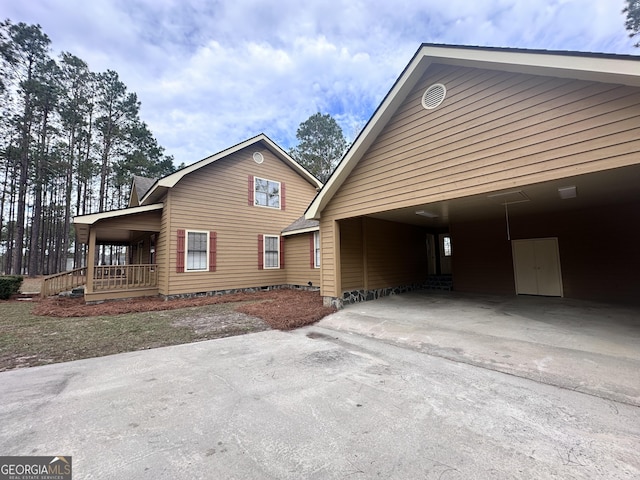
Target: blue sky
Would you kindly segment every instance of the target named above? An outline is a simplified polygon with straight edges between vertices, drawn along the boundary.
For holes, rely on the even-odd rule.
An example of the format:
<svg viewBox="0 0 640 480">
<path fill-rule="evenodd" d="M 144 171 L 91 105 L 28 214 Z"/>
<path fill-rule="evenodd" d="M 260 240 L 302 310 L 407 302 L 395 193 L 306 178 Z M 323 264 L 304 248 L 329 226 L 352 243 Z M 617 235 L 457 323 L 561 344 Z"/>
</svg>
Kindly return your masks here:
<svg viewBox="0 0 640 480">
<path fill-rule="evenodd" d="M 472 0 L 281 0 L 275 1 L 237 0 L 0 0 L 0 16 L 16 22 L 39 23 L 51 39 L 54 56 L 66 50 L 85 60 L 93 71 L 116 70 L 129 89 L 137 93 L 142 103 L 141 115 L 167 153 L 175 157 L 176 164 L 193 162 L 262 132 L 286 149 L 296 144 L 295 132 L 299 124 L 318 111 L 333 115 L 350 141 L 364 125 L 422 42 L 629 54 L 640 55 L 624 28 L 624 0 Z"/>
</svg>

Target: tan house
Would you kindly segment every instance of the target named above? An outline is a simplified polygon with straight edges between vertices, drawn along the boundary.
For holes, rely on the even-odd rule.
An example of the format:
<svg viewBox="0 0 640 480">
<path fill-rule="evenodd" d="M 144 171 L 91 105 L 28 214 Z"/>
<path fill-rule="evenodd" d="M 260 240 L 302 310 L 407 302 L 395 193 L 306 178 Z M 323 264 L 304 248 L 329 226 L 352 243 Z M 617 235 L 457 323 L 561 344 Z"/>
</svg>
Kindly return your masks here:
<svg viewBox="0 0 640 480">
<path fill-rule="evenodd" d="M 259 135 L 156 181 L 140 177 L 134 178 L 129 208 L 75 217 L 74 224 L 78 241 L 88 244 L 89 259 L 86 271 L 85 300 L 90 301 L 152 295 L 170 297 L 282 286 L 318 286 L 320 277 L 318 223 L 299 219 L 320 187 L 321 183 L 266 136 Z M 96 253 L 99 245 L 126 246 L 126 259 L 104 265 Z"/>
<path fill-rule="evenodd" d="M 556 296 L 614 301 L 638 301 L 640 294 L 640 57 L 628 56 L 422 44 L 304 216 L 320 221 L 322 275 L 321 290 L 326 302 L 341 304 L 420 287 L 432 278 L 451 283 L 456 291 L 514 295 L 518 294 Z"/>
</svg>

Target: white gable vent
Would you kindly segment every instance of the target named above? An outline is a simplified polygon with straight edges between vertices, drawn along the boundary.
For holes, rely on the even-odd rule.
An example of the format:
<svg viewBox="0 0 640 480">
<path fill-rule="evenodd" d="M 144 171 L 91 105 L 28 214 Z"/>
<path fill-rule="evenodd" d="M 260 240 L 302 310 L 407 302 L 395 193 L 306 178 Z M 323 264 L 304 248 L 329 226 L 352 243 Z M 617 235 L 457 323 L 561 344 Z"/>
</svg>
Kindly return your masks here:
<svg viewBox="0 0 640 480">
<path fill-rule="evenodd" d="M 264 159 L 264 157 L 261 152 L 256 152 L 254 153 L 253 154 L 253 158 L 256 163 L 259 164 L 263 163 Z"/>
<path fill-rule="evenodd" d="M 437 108 L 441 104 L 445 98 L 446 94 L 446 87 L 442 84 L 434 84 L 429 87 L 425 92 L 422 97 L 422 106 L 428 110 Z"/>
</svg>

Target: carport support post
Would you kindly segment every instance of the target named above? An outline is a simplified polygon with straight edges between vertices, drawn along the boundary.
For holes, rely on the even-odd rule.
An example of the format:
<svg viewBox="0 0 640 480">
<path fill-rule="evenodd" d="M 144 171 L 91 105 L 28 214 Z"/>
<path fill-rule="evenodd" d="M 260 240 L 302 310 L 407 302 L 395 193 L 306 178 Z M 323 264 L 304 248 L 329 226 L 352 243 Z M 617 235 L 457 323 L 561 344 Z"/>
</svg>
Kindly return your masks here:
<svg viewBox="0 0 640 480">
<path fill-rule="evenodd" d="M 339 221 L 335 220 L 332 222 L 334 237 L 333 235 L 334 249 L 334 262 L 335 294 L 336 298 L 342 299 L 342 284 L 341 261 L 341 234 Z"/>
<path fill-rule="evenodd" d="M 341 280 L 341 276 L 340 225 L 338 220 L 329 220 L 323 221 L 322 218 L 320 227 L 322 244 L 321 253 L 321 294 L 323 298 L 323 304 L 326 306 L 333 306 L 335 301 L 340 305 L 342 301 Z M 331 260 L 327 260 L 327 255 L 333 253 Z M 331 245 L 331 249 L 324 248 L 326 244 Z"/>
<path fill-rule="evenodd" d="M 86 262 L 87 262 L 87 273 L 86 286 L 85 293 L 93 293 L 93 286 L 95 267 L 96 241 L 96 232 L 94 228 L 90 228 L 88 250 Z"/>
<path fill-rule="evenodd" d="M 368 222 L 367 217 L 363 217 L 361 225 L 362 229 L 362 254 L 363 276 L 363 288 L 366 295 L 369 287 L 368 282 L 368 265 L 367 256 L 368 258 L 367 249 L 367 226 Z"/>
</svg>

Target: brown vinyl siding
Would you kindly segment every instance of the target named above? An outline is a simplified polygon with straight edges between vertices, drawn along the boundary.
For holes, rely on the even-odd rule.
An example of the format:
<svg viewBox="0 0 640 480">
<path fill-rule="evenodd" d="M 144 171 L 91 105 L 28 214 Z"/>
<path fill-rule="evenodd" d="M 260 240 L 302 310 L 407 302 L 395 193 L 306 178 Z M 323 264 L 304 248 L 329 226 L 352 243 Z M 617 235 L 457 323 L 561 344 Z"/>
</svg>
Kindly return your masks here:
<svg viewBox="0 0 640 480">
<path fill-rule="evenodd" d="M 144 264 L 150 264 L 150 234 L 146 234 L 144 235 L 138 235 L 133 238 L 131 243 L 133 248 L 132 257 L 132 262 L 130 263 L 137 264 L 137 263 Z M 141 260 L 142 261 L 138 262 L 139 254 L 138 249 L 142 246 L 142 255 Z"/>
<path fill-rule="evenodd" d="M 511 224 L 512 239 L 554 237 L 558 238 L 560 260 L 564 293 L 565 297 L 606 301 L 639 302 L 640 282 L 636 266 L 640 265 L 640 250 L 638 246 L 637 222 L 640 209 L 640 200 L 632 203 L 614 204 L 564 213 L 558 212 L 512 218 Z"/>
<path fill-rule="evenodd" d="M 334 221 L 323 216 L 320 221 L 321 243 L 321 295 L 329 297 L 336 297 L 340 295 L 341 289 L 336 273 L 341 270 L 339 261 L 340 257 L 339 225 Z"/>
<path fill-rule="evenodd" d="M 292 285 L 307 285 L 310 281 L 314 287 L 319 287 L 320 283 L 320 268 L 311 268 L 311 258 L 310 243 L 313 238 L 313 233 L 306 233 L 304 234 L 292 235 L 285 237 L 285 255 L 286 277 L 286 283 Z"/>
<path fill-rule="evenodd" d="M 423 283 L 426 279 L 427 267 L 426 231 L 421 227 L 369 218 L 363 218 L 363 232 L 366 255 L 366 290 Z"/>
<path fill-rule="evenodd" d="M 340 222 L 340 229 L 341 235 L 340 240 L 341 268 L 341 283 L 343 291 L 365 289 L 364 267 L 363 236 L 362 237 L 363 223 L 362 218 L 345 220 Z"/>
<path fill-rule="evenodd" d="M 171 210 L 171 224 L 168 232 L 168 248 L 169 264 L 175 267 L 168 270 L 169 294 L 191 293 L 227 289 L 267 286 L 287 283 L 287 269 L 258 269 L 258 234 L 279 236 L 282 229 L 300 217 L 315 194 L 315 188 L 268 150 L 255 145 L 203 167 L 195 173 L 186 176 L 169 191 Z M 215 231 L 217 235 L 217 271 L 175 273 L 177 229 L 204 231 Z M 248 205 L 247 179 L 250 175 L 286 183 L 286 210 L 282 210 Z M 253 162 L 252 155 L 257 150 L 264 155 L 264 161 L 261 165 Z"/>
<path fill-rule="evenodd" d="M 628 265 L 640 265 L 640 251 L 631 219 L 637 218 L 640 207 L 640 202 L 610 205 L 574 211 L 558 212 L 548 212 L 534 215 L 512 216 L 510 223 L 511 240 L 557 237 L 558 243 L 564 295 L 571 298 L 606 301 L 638 302 L 640 283 L 636 270 Z M 478 222 L 452 223 L 451 230 L 453 249 L 453 269 L 454 287 L 456 291 L 500 294 L 515 294 L 515 289 L 511 245 L 506 236 L 504 220 L 483 220 Z"/>
<path fill-rule="evenodd" d="M 341 218 L 487 192 L 636 163 L 640 147 L 640 92 L 631 87 L 521 74 L 505 73 L 447 66 L 433 66 L 419 82 L 321 214 L 333 218 Z M 438 109 L 427 111 L 422 108 L 420 98 L 428 86 L 439 81 L 447 86 L 447 97 Z"/>
<path fill-rule="evenodd" d="M 367 290 L 420 283 L 425 280 L 427 271 L 426 256 L 426 232 L 420 227 L 370 218 L 359 218 L 340 221 L 341 241 L 341 279 L 342 291 L 357 290 Z M 334 294 L 322 293 L 326 296 L 340 296 Z"/>
<path fill-rule="evenodd" d="M 452 270 L 455 290 L 463 292 L 515 295 L 515 288 L 511 244 L 507 237 L 504 218 L 498 219 L 486 219 L 476 222 L 452 223 L 450 227 L 452 246 Z"/>
</svg>

